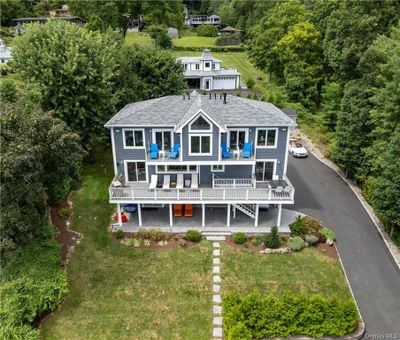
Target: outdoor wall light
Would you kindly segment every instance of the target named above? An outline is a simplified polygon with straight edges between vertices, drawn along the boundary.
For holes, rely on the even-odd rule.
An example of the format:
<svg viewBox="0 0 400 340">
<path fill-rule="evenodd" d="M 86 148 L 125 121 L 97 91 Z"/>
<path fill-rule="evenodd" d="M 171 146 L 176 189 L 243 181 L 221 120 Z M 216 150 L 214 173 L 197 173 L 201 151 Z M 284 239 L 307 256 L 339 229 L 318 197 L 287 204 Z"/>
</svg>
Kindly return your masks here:
<svg viewBox="0 0 400 340">
<path fill-rule="evenodd" d="M 286 128 L 282 128 L 282 131 L 286 131 Z"/>
<path fill-rule="evenodd" d="M 118 133 L 121 131 L 118 129 L 116 129 L 115 132 Z"/>
</svg>

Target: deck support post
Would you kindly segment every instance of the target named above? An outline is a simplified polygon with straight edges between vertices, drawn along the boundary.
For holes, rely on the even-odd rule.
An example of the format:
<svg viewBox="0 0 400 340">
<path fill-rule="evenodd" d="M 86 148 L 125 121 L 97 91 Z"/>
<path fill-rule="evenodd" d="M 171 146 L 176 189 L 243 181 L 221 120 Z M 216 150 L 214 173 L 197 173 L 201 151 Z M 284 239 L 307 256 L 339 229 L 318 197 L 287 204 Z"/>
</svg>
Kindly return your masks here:
<svg viewBox="0 0 400 340">
<path fill-rule="evenodd" d="M 278 204 L 278 212 L 277 223 L 278 229 L 281 225 L 281 221 L 282 209 L 282 204 Z"/>
<path fill-rule="evenodd" d="M 172 204 L 169 204 L 169 215 L 170 227 L 173 227 L 173 208 Z"/>
<path fill-rule="evenodd" d="M 255 215 L 255 219 L 254 226 L 257 227 L 258 227 L 259 215 L 259 204 L 256 204 Z"/>
<path fill-rule="evenodd" d="M 205 227 L 205 204 L 202 204 L 202 227 Z"/>
<path fill-rule="evenodd" d="M 235 220 L 236 216 L 236 207 L 237 206 L 233 205 L 233 217 Z"/>
<path fill-rule="evenodd" d="M 141 205 L 142 204 L 138 203 L 138 219 L 139 227 L 142 227 L 142 216 Z"/>
<path fill-rule="evenodd" d="M 117 210 L 118 224 L 121 228 L 122 226 L 122 221 L 121 208 L 121 204 L 119 203 L 117 203 Z"/>
<path fill-rule="evenodd" d="M 227 204 L 227 221 L 226 226 L 229 227 L 230 227 L 230 219 L 231 209 L 231 205 L 229 204 Z"/>
</svg>

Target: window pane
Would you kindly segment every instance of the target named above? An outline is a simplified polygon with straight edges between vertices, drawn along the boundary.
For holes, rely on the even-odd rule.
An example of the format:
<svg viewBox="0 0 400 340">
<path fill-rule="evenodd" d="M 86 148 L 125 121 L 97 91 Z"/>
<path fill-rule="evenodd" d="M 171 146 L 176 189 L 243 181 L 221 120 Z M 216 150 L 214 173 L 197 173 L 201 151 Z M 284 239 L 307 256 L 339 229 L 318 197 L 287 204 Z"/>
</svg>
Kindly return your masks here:
<svg viewBox="0 0 400 340">
<path fill-rule="evenodd" d="M 197 171 L 197 166 L 195 165 L 189 165 L 189 171 Z"/>
<path fill-rule="evenodd" d="M 158 145 L 159 149 L 162 149 L 162 132 L 156 132 L 155 135 L 155 143 Z"/>
<path fill-rule="evenodd" d="M 267 146 L 274 146 L 275 144 L 276 130 L 268 130 Z"/>
<path fill-rule="evenodd" d="M 230 148 L 235 149 L 237 149 L 238 145 L 237 144 L 237 131 L 231 131 L 230 134 Z"/>
<path fill-rule="evenodd" d="M 264 179 L 263 174 L 264 176 L 264 163 L 262 162 L 256 162 L 256 166 L 255 170 L 256 174 L 256 180 L 259 181 L 263 181 Z"/>
<path fill-rule="evenodd" d="M 185 165 L 171 165 L 167 167 L 168 172 L 178 171 L 177 172 L 187 171 L 187 166 Z"/>
<path fill-rule="evenodd" d="M 128 146 L 134 146 L 133 139 L 133 131 L 125 131 L 125 145 Z"/>
<path fill-rule="evenodd" d="M 143 162 L 138 162 L 136 163 L 137 169 L 137 173 L 138 181 L 144 181 L 146 180 L 146 176 L 145 163 Z"/>
<path fill-rule="evenodd" d="M 171 147 L 171 136 L 172 132 L 170 131 L 165 131 L 164 134 L 164 145 L 163 149 L 166 150 L 167 150 L 171 149 L 172 145 Z"/>
<path fill-rule="evenodd" d="M 199 153 L 200 151 L 200 137 L 198 136 L 192 136 L 191 139 L 191 153 Z"/>
<path fill-rule="evenodd" d="M 240 150 L 241 149 L 242 149 L 245 142 L 245 140 L 246 132 L 244 131 L 239 131 L 238 142 Z"/>
<path fill-rule="evenodd" d="M 210 153 L 210 137 L 206 136 L 202 136 L 201 139 L 201 153 Z"/>
<path fill-rule="evenodd" d="M 133 162 L 129 162 L 130 163 L 127 163 L 128 181 L 137 181 L 136 165 L 137 164 Z"/>
<path fill-rule="evenodd" d="M 260 146 L 265 146 L 266 132 L 266 130 L 258 130 L 257 145 Z"/>
<path fill-rule="evenodd" d="M 199 116 L 191 125 L 191 130 L 210 130 L 210 124 L 201 116 Z"/>
<path fill-rule="evenodd" d="M 165 172 L 165 166 L 163 165 L 158 165 L 157 167 L 157 171 L 160 172 Z"/>
<path fill-rule="evenodd" d="M 143 135 L 142 131 L 135 131 L 135 146 L 138 147 L 143 146 Z"/>
<path fill-rule="evenodd" d="M 273 176 L 273 174 L 274 162 L 265 162 L 265 180 L 272 180 Z"/>
</svg>

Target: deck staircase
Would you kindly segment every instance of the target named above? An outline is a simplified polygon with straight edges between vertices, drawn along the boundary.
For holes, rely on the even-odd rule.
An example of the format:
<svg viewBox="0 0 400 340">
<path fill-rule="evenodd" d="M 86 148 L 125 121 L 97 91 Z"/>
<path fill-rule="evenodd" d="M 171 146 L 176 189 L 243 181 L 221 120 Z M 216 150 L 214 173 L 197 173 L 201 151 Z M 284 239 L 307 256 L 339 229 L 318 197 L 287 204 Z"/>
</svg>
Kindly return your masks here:
<svg viewBox="0 0 400 340">
<path fill-rule="evenodd" d="M 255 219 L 256 205 L 257 204 L 233 204 L 234 207 L 245 214 L 254 219 Z"/>
</svg>

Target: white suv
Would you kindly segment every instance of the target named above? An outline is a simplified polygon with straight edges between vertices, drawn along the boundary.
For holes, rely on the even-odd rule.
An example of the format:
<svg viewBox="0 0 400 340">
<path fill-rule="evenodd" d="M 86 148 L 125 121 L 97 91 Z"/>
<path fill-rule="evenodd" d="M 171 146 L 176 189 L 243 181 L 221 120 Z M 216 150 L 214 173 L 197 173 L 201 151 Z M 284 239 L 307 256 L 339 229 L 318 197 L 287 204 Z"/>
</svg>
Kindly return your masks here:
<svg viewBox="0 0 400 340">
<path fill-rule="evenodd" d="M 308 155 L 308 153 L 304 146 L 295 139 L 290 139 L 289 142 L 288 149 L 289 153 L 291 153 L 293 157 L 307 157 Z"/>
</svg>

